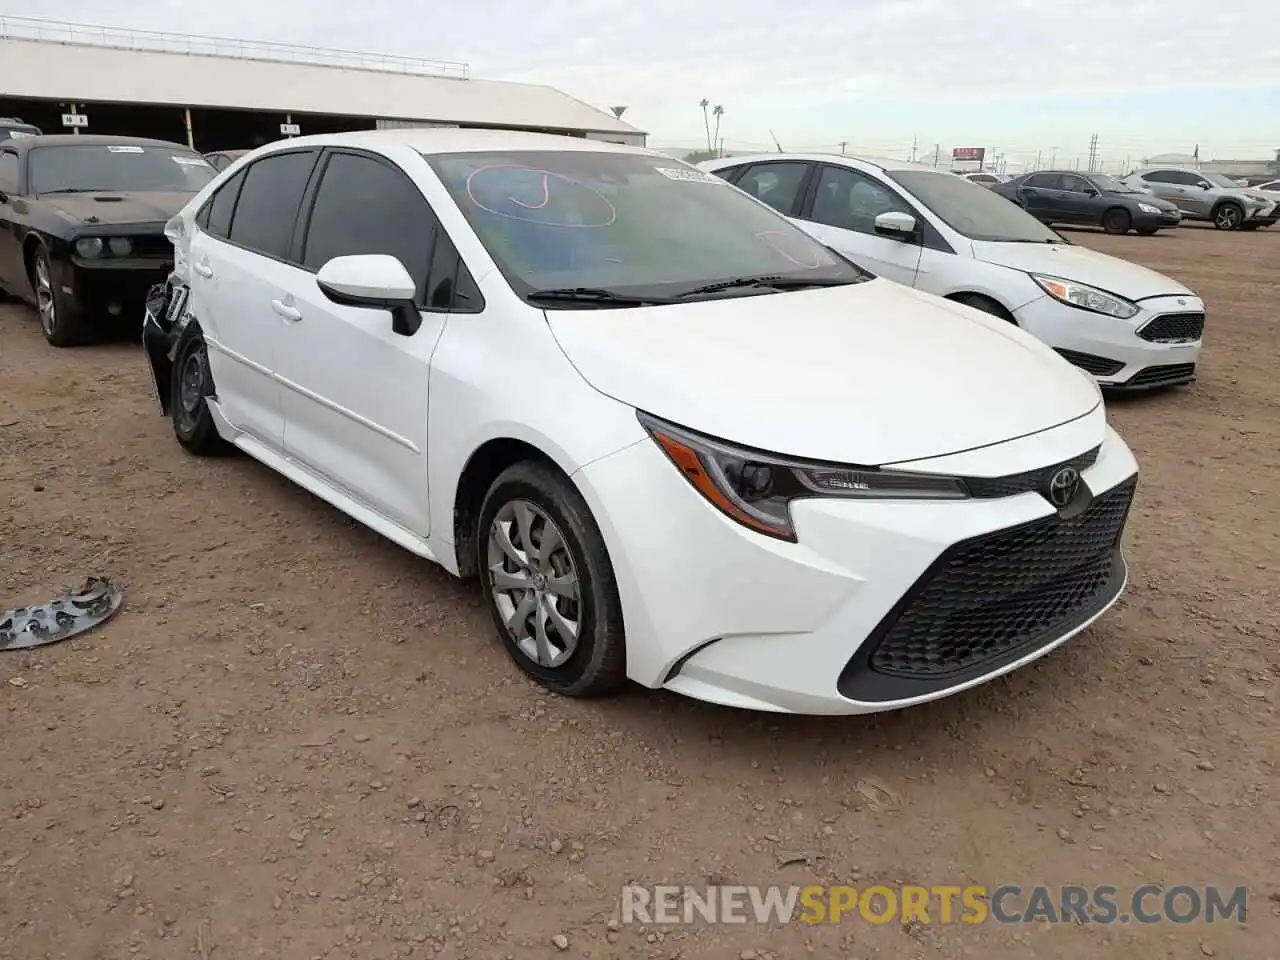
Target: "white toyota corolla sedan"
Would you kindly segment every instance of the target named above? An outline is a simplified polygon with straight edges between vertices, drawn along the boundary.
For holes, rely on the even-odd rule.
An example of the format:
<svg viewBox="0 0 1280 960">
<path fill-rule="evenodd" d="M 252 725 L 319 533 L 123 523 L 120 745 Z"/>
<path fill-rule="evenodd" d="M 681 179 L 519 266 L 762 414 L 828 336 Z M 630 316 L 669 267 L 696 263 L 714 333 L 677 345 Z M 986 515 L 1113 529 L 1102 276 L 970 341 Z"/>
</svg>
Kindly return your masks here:
<svg viewBox="0 0 1280 960">
<path fill-rule="evenodd" d="M 1112 390 L 1144 390 L 1193 382 L 1206 318 L 1203 301 L 1183 285 L 1150 269 L 1070 243 L 1010 200 L 959 175 L 903 161 L 820 154 L 765 154 L 712 160 L 700 164 L 774 207 L 823 243 L 832 246 L 877 275 L 972 306 L 1024 328 Z M 1067 202 L 1068 191 L 1044 191 L 1044 203 Z"/>
<path fill-rule="evenodd" d="M 480 581 L 498 633 L 516 664 L 543 685 L 564 695 L 604 694 L 625 680 L 738 707 L 821 714 L 875 712 L 937 699 L 1013 670 L 1061 644 L 1106 611 L 1126 585 L 1121 539 L 1138 476 L 1134 456 L 1107 423 L 1097 385 L 1029 334 L 988 314 L 869 275 L 724 180 L 653 152 L 576 139 L 495 131 L 401 130 L 295 138 L 262 147 L 228 167 L 168 225 L 178 264 L 171 282 L 150 297 L 143 333 L 160 401 L 182 446 L 204 455 L 230 443 L 414 553 Z"/>
</svg>

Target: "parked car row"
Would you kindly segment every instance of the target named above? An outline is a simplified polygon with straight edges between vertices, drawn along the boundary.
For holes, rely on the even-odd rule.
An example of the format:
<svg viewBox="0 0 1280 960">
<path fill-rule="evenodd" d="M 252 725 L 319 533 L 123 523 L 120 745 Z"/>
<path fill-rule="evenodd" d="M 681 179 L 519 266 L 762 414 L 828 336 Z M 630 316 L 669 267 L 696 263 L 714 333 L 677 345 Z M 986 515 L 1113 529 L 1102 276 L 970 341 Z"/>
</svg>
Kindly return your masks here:
<svg viewBox="0 0 1280 960">
<path fill-rule="evenodd" d="M 1254 230 L 1270 226 L 1280 219 L 1280 198 L 1275 191 L 1246 187 L 1220 174 L 1175 167 L 1143 169 L 1126 178 L 1125 183 L 1132 188 L 1142 189 L 1174 205 L 1185 219 L 1211 222 L 1216 228 L 1224 230 Z"/>
<path fill-rule="evenodd" d="M 879 276 L 979 309 L 1036 336 L 1109 388 L 1137 390 L 1188 383 L 1194 379 L 1205 319 L 1204 303 L 1182 284 L 1146 268 L 1074 245 L 999 194 L 1019 182 L 986 188 L 951 173 L 903 161 L 844 156 L 767 154 L 707 161 L 700 165 L 774 207 L 798 226 Z M 1121 197 L 1135 208 L 1152 204 Z"/>
<path fill-rule="evenodd" d="M 5 288 L 35 302 L 51 343 L 79 339 L 90 280 L 155 280 L 142 310 L 144 347 L 157 397 L 180 445 L 197 455 L 238 448 L 412 552 L 481 582 L 496 631 L 518 667 L 550 690 L 575 697 L 607 693 L 627 679 L 731 706 L 838 715 L 894 709 L 943 697 L 1011 671 L 1064 643 L 1113 605 L 1128 578 L 1121 543 L 1139 467 L 1106 419 L 1099 384 L 1134 388 L 1191 381 L 1204 321 L 1202 301 L 1167 277 L 1072 245 L 1016 205 L 962 177 L 908 164 L 815 155 L 739 156 L 702 170 L 647 150 L 546 135 L 434 129 L 297 137 L 235 157 L 222 169 L 176 145 L 116 138 L 38 137 L 0 144 L 0 171 L 12 188 L 1 207 Z"/>
</svg>

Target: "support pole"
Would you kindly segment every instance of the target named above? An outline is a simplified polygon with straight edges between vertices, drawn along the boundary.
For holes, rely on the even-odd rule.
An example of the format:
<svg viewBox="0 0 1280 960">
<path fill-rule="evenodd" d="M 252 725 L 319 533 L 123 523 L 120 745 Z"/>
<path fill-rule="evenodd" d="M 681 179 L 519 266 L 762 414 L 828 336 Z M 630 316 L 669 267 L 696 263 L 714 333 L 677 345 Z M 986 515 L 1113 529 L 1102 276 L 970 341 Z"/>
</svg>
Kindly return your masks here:
<svg viewBox="0 0 1280 960">
<path fill-rule="evenodd" d="M 73 116 L 77 113 L 77 105 L 74 103 L 70 103 L 70 111 Z M 72 134 L 78 136 L 80 132 L 79 126 L 72 127 Z"/>
<path fill-rule="evenodd" d="M 192 118 L 190 107 L 184 108 L 184 122 L 186 133 L 188 147 L 194 150 L 194 142 Z"/>
</svg>

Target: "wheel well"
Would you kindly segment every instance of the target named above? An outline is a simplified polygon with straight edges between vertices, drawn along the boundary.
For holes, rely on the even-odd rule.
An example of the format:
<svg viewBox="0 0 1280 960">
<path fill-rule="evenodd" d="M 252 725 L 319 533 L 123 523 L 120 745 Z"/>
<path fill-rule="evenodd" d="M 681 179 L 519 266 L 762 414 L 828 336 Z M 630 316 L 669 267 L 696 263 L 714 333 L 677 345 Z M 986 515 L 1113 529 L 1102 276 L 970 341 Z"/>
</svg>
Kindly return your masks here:
<svg viewBox="0 0 1280 960">
<path fill-rule="evenodd" d="M 946 299 L 978 308 L 983 309 L 978 303 L 989 305 L 992 309 L 986 311 L 1017 326 L 1017 321 L 1009 310 L 993 298 L 983 294 L 970 292 L 957 292 L 946 295 Z"/>
<path fill-rule="evenodd" d="M 30 232 L 24 240 L 23 249 L 23 259 L 24 265 L 28 279 L 31 280 L 34 288 L 34 254 L 37 247 L 41 245 L 42 241 L 36 234 Z"/>
<path fill-rule="evenodd" d="M 486 493 L 498 475 L 515 463 L 531 460 L 547 464 L 559 471 L 559 466 L 547 455 L 529 443 L 511 438 L 496 438 L 483 443 L 470 457 L 460 476 L 455 494 L 454 515 L 454 534 L 455 552 L 460 575 L 464 577 L 474 576 L 477 572 L 473 545 L 479 513 Z"/>
<path fill-rule="evenodd" d="M 1116 205 L 1117 206 L 1108 207 L 1103 214 L 1103 219 L 1116 212 L 1122 213 L 1132 221 L 1132 215 L 1128 209 L 1122 206 Z"/>
<path fill-rule="evenodd" d="M 1239 201 L 1232 198 L 1224 198 L 1215 203 L 1212 211 L 1215 212 L 1224 206 L 1231 205 L 1243 211 L 1243 205 Z"/>
</svg>

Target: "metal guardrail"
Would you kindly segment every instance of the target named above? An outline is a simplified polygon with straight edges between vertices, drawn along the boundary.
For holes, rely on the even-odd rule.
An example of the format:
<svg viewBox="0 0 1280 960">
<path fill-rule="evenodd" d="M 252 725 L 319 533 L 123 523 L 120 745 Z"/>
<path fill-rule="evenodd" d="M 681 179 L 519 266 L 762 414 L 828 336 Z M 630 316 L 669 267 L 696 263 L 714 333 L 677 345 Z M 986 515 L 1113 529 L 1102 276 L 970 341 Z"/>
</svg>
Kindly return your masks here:
<svg viewBox="0 0 1280 960">
<path fill-rule="evenodd" d="M 132 50 L 309 64 L 415 75 L 470 78 L 470 65 L 460 61 L 414 58 L 280 43 L 111 27 L 0 14 L 0 37 L 16 39 Z"/>
</svg>

